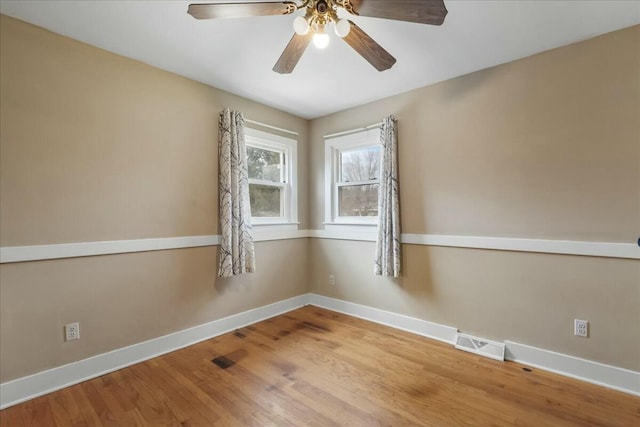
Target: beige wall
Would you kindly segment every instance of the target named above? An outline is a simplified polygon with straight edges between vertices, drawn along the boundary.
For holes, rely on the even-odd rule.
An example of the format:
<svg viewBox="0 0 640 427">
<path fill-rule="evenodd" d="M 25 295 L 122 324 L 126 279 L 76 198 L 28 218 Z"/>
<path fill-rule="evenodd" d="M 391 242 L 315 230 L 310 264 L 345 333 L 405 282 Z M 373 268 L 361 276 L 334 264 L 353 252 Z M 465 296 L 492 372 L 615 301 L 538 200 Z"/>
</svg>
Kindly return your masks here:
<svg viewBox="0 0 640 427">
<path fill-rule="evenodd" d="M 492 236 L 634 243 L 640 235 L 640 25 L 317 119 L 311 122 L 311 227 L 321 229 L 324 218 L 324 135 L 367 125 L 393 113 L 398 119 L 402 225 L 404 233 Z M 640 371 L 640 261 L 404 245 L 403 277 L 399 281 L 377 278 L 372 275 L 374 243 L 313 240 L 311 246 L 312 271 L 311 288 L 314 292 L 458 327 L 462 330 L 498 340 L 506 339 Z M 573 336 L 573 317 L 590 320 L 591 338 L 582 340 Z M 327 285 L 330 272 L 336 276 L 335 288 Z"/>
<path fill-rule="evenodd" d="M 236 96 L 72 40 L 7 17 L 0 16 L 0 246 L 6 246 L 218 234 L 217 203 L 217 117 L 224 106 L 242 110 L 247 118 L 300 132 L 298 152 L 300 170 L 305 171 L 308 162 L 307 121 Z M 215 279 L 216 248 L 201 248 L 0 265 L 0 378 L 2 382 L 179 330 L 307 292 L 308 240 L 257 243 L 258 273 L 226 280 Z M 62 325 L 75 321 L 80 321 L 82 340 L 66 343 L 62 339 Z M 308 227 L 307 192 L 299 191 L 301 228 Z M 300 173 L 300 188 L 307 187 L 306 174 Z"/>
<path fill-rule="evenodd" d="M 299 132 L 299 169 L 307 169 L 307 121 L 222 91 L 55 34 L 2 15 L 1 28 L 1 118 L 2 144 L 0 148 L 0 245 L 5 246 L 141 238 L 217 234 L 217 115 L 227 106 L 243 111 L 247 118 Z M 307 227 L 307 193 L 301 190 L 299 197 L 301 227 Z M 306 176 L 302 172 L 299 185 L 306 189 Z"/>
<path fill-rule="evenodd" d="M 453 234 L 631 242 L 640 234 L 640 26 L 431 86 L 309 122 L 262 105 L 2 16 L 0 23 L 0 246 L 217 234 L 217 114 L 226 106 L 243 110 L 248 118 L 300 132 L 298 152 L 300 229 L 322 228 L 324 206 L 323 135 L 372 123 L 393 112 L 399 119 L 403 224 L 405 233 Z M 215 278 L 216 247 L 209 247 L 0 265 L 0 378 L 2 382 L 311 291 L 453 326 L 491 339 L 507 339 L 640 371 L 640 268 L 639 261 L 404 245 L 403 277 L 397 281 L 372 276 L 373 243 L 302 239 L 257 243 L 259 273 L 223 280 Z M 586 340 L 572 337 L 573 317 L 591 320 L 591 337 Z M 82 340 L 63 343 L 62 325 L 74 321 L 81 322 Z M 336 286 L 327 286 L 328 273 L 336 274 Z"/>
<path fill-rule="evenodd" d="M 161 336 L 295 296 L 307 292 L 308 257 L 308 239 L 256 243 L 257 273 L 226 279 L 216 279 L 216 247 L 208 247 L 32 262 L 4 264 L 0 266 L 1 297 L 0 302 L 0 366 L 2 382 Z M 63 325 L 78 321 L 81 326 L 81 340 L 64 343 Z"/>
<path fill-rule="evenodd" d="M 377 122 L 390 113 L 399 121 L 399 160 L 403 230 L 408 233 L 451 234 L 542 238 L 596 241 L 634 242 L 640 232 L 640 58 L 640 25 L 628 29 L 430 86 L 314 120 L 311 125 L 311 228 L 321 228 L 324 220 L 324 135 Z"/>
</svg>

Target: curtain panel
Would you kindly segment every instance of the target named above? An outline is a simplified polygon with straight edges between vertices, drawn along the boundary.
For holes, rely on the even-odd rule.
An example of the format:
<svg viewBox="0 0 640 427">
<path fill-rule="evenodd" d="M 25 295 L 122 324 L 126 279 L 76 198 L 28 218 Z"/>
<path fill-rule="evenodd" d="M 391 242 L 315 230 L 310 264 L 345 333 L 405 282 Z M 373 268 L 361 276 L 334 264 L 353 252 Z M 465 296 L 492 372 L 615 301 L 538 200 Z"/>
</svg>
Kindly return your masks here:
<svg viewBox="0 0 640 427">
<path fill-rule="evenodd" d="M 378 231 L 374 272 L 377 275 L 399 277 L 401 270 L 401 240 L 398 174 L 397 149 L 397 121 L 392 115 L 383 120 L 381 135 L 381 143 L 382 147 L 378 205 Z"/>
<path fill-rule="evenodd" d="M 218 271 L 218 277 L 228 277 L 245 273 L 251 273 L 255 271 L 255 257 L 252 233 L 246 149 L 244 131 L 244 119 L 242 113 L 237 111 L 231 111 L 227 108 L 220 114 L 219 121 L 219 214 L 221 238 L 219 248 Z"/>
</svg>

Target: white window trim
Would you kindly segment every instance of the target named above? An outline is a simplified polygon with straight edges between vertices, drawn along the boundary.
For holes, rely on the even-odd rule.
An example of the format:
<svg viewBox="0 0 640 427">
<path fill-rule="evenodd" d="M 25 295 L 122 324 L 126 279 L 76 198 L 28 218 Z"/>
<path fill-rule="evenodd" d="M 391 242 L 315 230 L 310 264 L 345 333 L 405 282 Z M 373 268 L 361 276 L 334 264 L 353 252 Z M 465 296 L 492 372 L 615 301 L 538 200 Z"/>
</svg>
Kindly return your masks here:
<svg viewBox="0 0 640 427">
<path fill-rule="evenodd" d="M 247 146 L 251 146 L 271 150 L 275 149 L 284 153 L 286 161 L 285 175 L 286 183 L 277 183 L 269 181 L 263 181 L 264 184 L 272 186 L 279 186 L 284 189 L 283 193 L 284 213 L 284 217 L 251 217 L 252 226 L 291 226 L 286 229 L 297 229 L 298 222 L 297 185 L 297 140 L 250 128 L 245 128 L 245 141 Z M 258 184 L 262 181 L 250 179 L 249 182 Z"/>
<path fill-rule="evenodd" d="M 333 137 L 325 139 L 325 226 L 341 225 L 342 226 L 377 226 L 379 217 L 338 217 L 338 200 L 337 187 L 339 186 L 338 179 L 339 169 L 338 171 L 339 160 L 338 156 L 341 151 L 376 146 L 380 146 L 380 129 L 376 127 L 368 130 L 350 134 Z M 350 186 L 358 183 L 349 183 Z"/>
</svg>

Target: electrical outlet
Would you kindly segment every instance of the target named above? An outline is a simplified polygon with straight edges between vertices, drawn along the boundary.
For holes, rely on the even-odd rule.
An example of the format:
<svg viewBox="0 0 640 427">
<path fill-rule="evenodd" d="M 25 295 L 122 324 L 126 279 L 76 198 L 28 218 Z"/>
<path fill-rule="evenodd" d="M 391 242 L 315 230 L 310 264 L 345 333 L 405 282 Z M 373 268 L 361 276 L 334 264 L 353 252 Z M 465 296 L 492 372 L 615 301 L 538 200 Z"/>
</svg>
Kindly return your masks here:
<svg viewBox="0 0 640 427">
<path fill-rule="evenodd" d="M 329 283 L 331 286 L 335 286 L 335 278 L 333 274 L 330 274 L 329 277 Z"/>
<path fill-rule="evenodd" d="M 574 335 L 576 336 L 588 338 L 588 321 L 584 320 L 574 319 Z"/>
<path fill-rule="evenodd" d="M 65 325 L 65 341 L 77 340 L 81 338 L 80 337 L 79 323 L 75 322 L 77 323 L 73 323 Z"/>
</svg>

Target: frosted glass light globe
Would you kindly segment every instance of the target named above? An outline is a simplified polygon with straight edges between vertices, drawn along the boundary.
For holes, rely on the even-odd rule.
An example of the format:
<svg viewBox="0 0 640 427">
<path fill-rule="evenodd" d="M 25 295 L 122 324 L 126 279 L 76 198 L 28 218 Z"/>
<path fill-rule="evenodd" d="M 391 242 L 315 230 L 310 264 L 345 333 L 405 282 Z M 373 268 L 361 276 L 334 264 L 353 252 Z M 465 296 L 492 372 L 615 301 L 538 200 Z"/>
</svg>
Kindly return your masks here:
<svg viewBox="0 0 640 427">
<path fill-rule="evenodd" d="M 335 23 L 334 29 L 336 34 L 340 37 L 343 38 L 347 36 L 349 34 L 351 25 L 350 25 L 349 21 L 345 19 L 341 19 Z"/>
<path fill-rule="evenodd" d="M 294 31 L 299 35 L 305 35 L 309 30 L 309 25 L 307 21 L 304 17 L 300 16 L 299 16 L 294 19 L 293 24 Z"/>
</svg>

